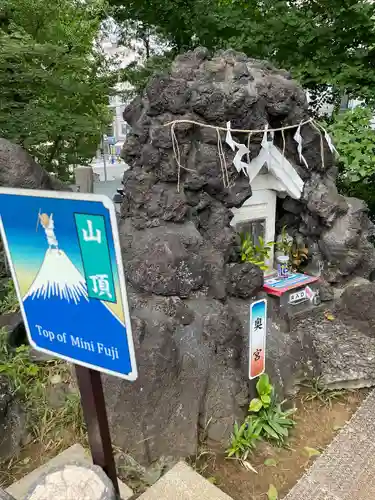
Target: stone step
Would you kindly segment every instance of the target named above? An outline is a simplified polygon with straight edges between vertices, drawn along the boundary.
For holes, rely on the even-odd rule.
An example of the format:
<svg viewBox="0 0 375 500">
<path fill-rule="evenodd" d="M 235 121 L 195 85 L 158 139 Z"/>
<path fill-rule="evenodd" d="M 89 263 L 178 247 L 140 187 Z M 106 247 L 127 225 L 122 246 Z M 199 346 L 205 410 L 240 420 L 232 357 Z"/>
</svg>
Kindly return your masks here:
<svg viewBox="0 0 375 500">
<path fill-rule="evenodd" d="M 75 462 L 85 464 L 92 464 L 90 456 L 80 444 L 75 444 L 58 455 L 45 464 L 31 472 L 7 488 L 6 492 L 12 496 L 17 500 L 24 500 L 31 487 L 43 476 L 51 470 L 68 463 Z M 119 480 L 120 495 L 122 500 L 129 500 L 133 495 L 133 491 L 127 486 Z"/>
<path fill-rule="evenodd" d="M 232 500 L 231 498 L 196 472 L 184 462 L 180 462 L 176 465 L 150 488 L 137 499 L 139 500 Z"/>
</svg>

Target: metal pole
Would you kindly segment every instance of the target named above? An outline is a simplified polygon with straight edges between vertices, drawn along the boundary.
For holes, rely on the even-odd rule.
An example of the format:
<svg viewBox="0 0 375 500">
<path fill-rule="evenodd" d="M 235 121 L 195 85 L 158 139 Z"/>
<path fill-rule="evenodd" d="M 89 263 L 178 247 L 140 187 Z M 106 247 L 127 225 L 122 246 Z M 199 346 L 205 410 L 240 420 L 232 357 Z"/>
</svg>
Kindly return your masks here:
<svg viewBox="0 0 375 500">
<path fill-rule="evenodd" d="M 107 416 L 104 396 L 100 372 L 81 366 L 75 365 L 76 373 L 81 396 L 81 400 L 83 412 L 87 427 L 89 444 L 94 464 L 100 466 L 111 480 L 114 486 L 116 492 L 119 496 L 119 489 L 115 463 L 114 459 Z"/>
<path fill-rule="evenodd" d="M 102 141 L 103 157 L 104 175 L 104 180 L 107 181 L 107 169 L 105 153 L 105 147 L 104 134 L 102 134 Z"/>
</svg>

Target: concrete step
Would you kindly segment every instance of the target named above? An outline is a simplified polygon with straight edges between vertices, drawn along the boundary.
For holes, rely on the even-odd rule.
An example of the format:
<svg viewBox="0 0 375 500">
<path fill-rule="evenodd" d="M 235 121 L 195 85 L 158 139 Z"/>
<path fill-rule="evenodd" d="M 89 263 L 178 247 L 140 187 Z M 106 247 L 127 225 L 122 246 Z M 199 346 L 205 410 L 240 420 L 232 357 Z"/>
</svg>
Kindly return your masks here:
<svg viewBox="0 0 375 500">
<path fill-rule="evenodd" d="M 23 500 L 30 489 L 38 480 L 43 475 L 49 472 L 50 470 L 70 462 L 87 463 L 92 463 L 90 456 L 80 444 L 75 444 L 58 455 L 42 466 L 28 474 L 18 481 L 13 484 L 5 491 L 17 500 Z M 129 500 L 133 495 L 133 491 L 127 486 L 119 480 L 120 495 L 122 500 Z"/>
<path fill-rule="evenodd" d="M 196 472 L 184 462 L 180 462 L 176 465 L 150 488 L 137 499 L 139 500 L 233 500 L 229 496 L 209 482 Z"/>
</svg>

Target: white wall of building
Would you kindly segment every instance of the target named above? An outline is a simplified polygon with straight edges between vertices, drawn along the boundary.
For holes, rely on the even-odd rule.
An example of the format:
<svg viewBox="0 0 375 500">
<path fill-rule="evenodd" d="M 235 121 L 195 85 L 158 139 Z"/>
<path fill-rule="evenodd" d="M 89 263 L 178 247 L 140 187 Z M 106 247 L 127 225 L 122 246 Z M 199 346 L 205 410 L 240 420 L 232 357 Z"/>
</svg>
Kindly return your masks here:
<svg viewBox="0 0 375 500">
<path fill-rule="evenodd" d="M 115 89 L 118 93 L 109 97 L 109 107 L 111 110 L 113 117 L 113 121 L 112 125 L 115 142 L 124 142 L 127 135 L 128 127 L 123 118 L 123 112 L 128 102 L 126 98 L 126 91 L 131 89 L 131 86 L 125 82 L 121 82 L 117 84 Z M 136 52 L 126 47 L 118 45 L 117 38 L 115 35 L 111 36 L 111 35 L 101 41 L 101 46 L 106 57 L 113 62 L 114 69 L 123 69 L 137 58 Z"/>
</svg>

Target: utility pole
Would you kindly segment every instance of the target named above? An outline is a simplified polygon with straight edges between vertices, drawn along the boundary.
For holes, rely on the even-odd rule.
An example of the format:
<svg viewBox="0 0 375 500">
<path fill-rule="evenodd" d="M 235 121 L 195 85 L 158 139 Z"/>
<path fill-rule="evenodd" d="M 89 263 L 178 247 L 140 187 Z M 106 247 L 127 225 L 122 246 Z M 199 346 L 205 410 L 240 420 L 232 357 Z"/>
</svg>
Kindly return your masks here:
<svg viewBox="0 0 375 500">
<path fill-rule="evenodd" d="M 102 144 L 103 158 L 104 176 L 104 180 L 107 181 L 107 167 L 105 153 L 105 142 L 104 135 L 102 132 Z"/>
</svg>

